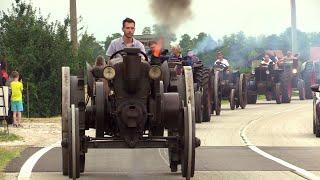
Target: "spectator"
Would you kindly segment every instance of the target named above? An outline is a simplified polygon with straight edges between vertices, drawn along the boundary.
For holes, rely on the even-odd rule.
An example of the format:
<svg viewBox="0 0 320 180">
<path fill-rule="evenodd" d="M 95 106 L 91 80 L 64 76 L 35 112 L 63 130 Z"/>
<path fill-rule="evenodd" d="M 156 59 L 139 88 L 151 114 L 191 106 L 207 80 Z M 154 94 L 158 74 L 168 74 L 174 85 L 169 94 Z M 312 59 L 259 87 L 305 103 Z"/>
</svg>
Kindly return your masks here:
<svg viewBox="0 0 320 180">
<path fill-rule="evenodd" d="M 22 93 L 23 89 L 23 85 L 21 81 L 19 81 L 19 74 L 17 71 L 13 71 L 12 74 L 13 80 L 10 84 L 11 89 L 12 93 L 11 98 L 11 109 L 13 113 L 13 126 L 16 127 L 22 127 L 20 123 L 21 123 L 21 115 L 23 111 Z"/>
<path fill-rule="evenodd" d="M 7 73 L 7 64 L 5 60 L 4 60 L 0 62 L 0 75 L 1 79 L 0 86 L 5 86 L 7 81 L 9 78 L 8 74 Z"/>
</svg>

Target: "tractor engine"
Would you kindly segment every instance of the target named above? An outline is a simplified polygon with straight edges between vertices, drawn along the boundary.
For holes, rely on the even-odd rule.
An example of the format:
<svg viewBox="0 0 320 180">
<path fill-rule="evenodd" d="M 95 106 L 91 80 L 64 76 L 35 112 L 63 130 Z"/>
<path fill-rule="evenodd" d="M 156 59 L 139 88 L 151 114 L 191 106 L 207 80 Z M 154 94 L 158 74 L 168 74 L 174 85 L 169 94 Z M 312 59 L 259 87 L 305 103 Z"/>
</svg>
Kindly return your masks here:
<svg viewBox="0 0 320 180">
<path fill-rule="evenodd" d="M 116 75 L 112 82 L 112 86 L 115 94 L 114 99 L 114 106 L 113 113 L 116 117 L 116 122 L 119 126 L 120 136 L 123 137 L 130 147 L 134 147 L 135 144 L 139 139 L 142 135 L 147 121 L 148 115 L 146 104 L 148 104 L 148 98 L 150 94 L 150 85 L 151 81 L 148 74 L 150 66 L 147 62 L 142 62 L 140 56 L 133 52 L 128 52 L 127 51 L 128 55 L 123 56 L 123 60 L 113 65 Z"/>
</svg>

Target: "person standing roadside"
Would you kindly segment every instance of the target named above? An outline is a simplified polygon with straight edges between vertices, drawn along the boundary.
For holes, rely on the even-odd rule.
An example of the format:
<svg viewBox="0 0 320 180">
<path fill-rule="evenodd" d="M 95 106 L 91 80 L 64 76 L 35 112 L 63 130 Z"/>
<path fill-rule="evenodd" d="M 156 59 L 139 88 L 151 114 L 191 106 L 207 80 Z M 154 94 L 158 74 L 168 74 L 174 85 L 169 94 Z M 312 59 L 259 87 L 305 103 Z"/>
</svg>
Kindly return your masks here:
<svg viewBox="0 0 320 180">
<path fill-rule="evenodd" d="M 12 91 L 11 98 L 11 109 L 13 113 L 13 126 L 16 127 L 22 127 L 21 122 L 21 115 L 23 111 L 23 102 L 22 100 L 23 84 L 20 80 L 19 82 L 19 74 L 17 71 L 13 71 L 12 74 L 13 80 L 10 84 L 11 90 Z"/>
</svg>

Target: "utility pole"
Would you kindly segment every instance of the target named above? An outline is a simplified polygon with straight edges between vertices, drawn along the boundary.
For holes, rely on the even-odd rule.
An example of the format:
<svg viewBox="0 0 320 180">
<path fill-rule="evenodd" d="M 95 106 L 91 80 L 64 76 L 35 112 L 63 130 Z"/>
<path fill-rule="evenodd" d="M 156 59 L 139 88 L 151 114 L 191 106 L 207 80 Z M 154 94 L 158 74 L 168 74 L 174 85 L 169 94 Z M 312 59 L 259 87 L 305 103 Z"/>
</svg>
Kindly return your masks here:
<svg viewBox="0 0 320 180">
<path fill-rule="evenodd" d="M 76 4 L 76 0 L 70 0 L 70 31 L 71 35 L 72 49 L 73 56 L 76 57 L 77 55 L 78 44 L 77 35 L 77 19 Z"/>
<path fill-rule="evenodd" d="M 292 52 L 293 54 L 297 53 L 297 38 L 296 21 L 296 7 L 295 0 L 291 0 L 291 34 L 292 48 Z"/>
</svg>

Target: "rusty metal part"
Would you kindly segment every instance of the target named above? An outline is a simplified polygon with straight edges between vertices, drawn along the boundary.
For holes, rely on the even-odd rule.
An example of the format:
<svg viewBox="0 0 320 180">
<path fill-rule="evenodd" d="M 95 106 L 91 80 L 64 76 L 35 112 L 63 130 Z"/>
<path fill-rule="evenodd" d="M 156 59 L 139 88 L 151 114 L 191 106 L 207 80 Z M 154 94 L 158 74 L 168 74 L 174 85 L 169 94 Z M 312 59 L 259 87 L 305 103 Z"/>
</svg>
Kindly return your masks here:
<svg viewBox="0 0 320 180">
<path fill-rule="evenodd" d="M 164 93 L 163 96 L 163 102 L 162 113 L 165 127 L 168 129 L 178 128 L 179 126 L 179 120 L 181 117 L 180 111 L 181 107 L 179 95 L 178 93 Z"/>
<path fill-rule="evenodd" d="M 106 99 L 104 91 L 103 82 L 96 82 L 95 85 L 95 113 L 96 137 L 104 137 L 105 123 L 106 119 L 105 118 L 105 105 Z"/>
<path fill-rule="evenodd" d="M 62 127 L 62 145 L 65 145 L 68 137 L 68 110 L 70 106 L 70 68 L 68 67 L 62 67 L 62 105 L 61 109 L 62 113 L 61 121 Z M 62 146 L 62 167 L 63 175 L 68 175 L 68 151 L 66 147 L 67 146 Z"/>
</svg>

